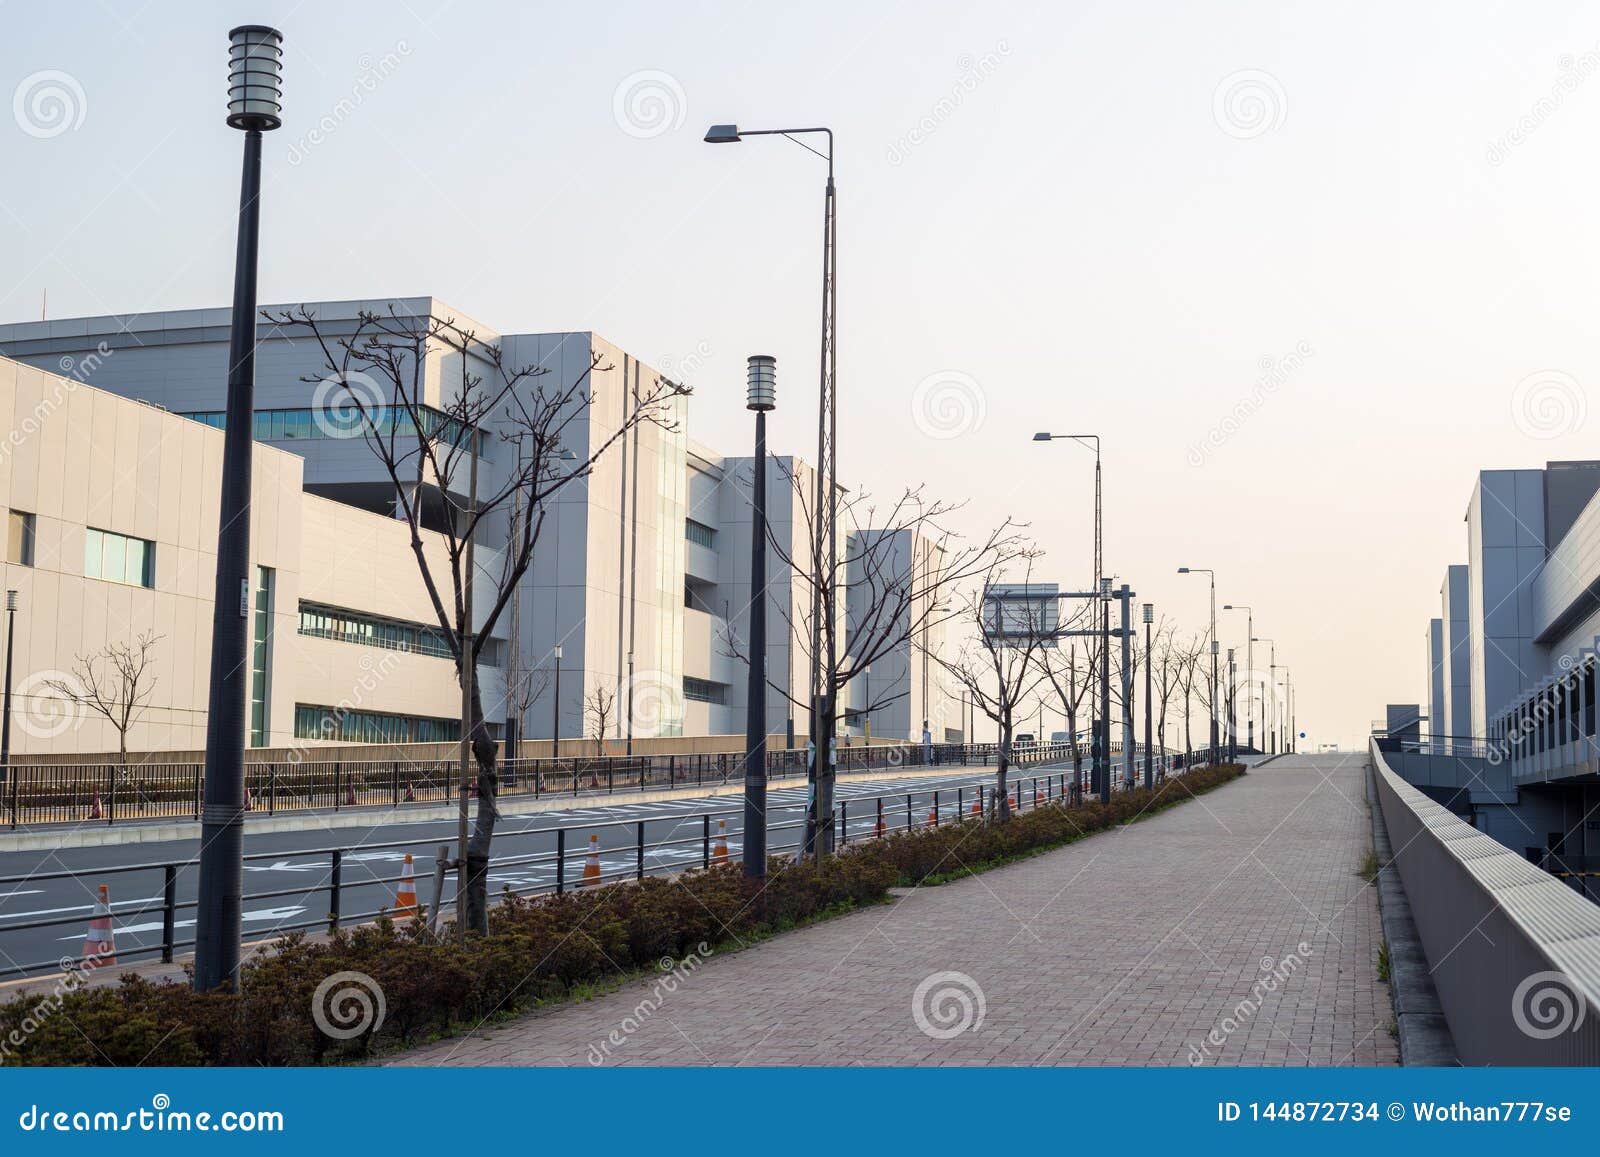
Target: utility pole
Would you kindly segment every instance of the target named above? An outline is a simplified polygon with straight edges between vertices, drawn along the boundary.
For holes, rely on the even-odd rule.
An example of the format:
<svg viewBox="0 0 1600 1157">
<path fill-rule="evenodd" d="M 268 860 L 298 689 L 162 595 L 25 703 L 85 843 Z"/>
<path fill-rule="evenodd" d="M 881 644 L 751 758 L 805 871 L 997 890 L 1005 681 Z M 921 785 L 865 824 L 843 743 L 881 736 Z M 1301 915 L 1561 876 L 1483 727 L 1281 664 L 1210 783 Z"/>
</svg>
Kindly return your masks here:
<svg viewBox="0 0 1600 1157">
<path fill-rule="evenodd" d="M 1099 788 L 1102 802 L 1110 804 L 1112 795 L 1112 781 L 1109 745 L 1111 736 L 1109 691 L 1110 687 L 1110 604 L 1112 597 L 1111 578 L 1101 577 L 1099 591 L 1101 618 L 1101 684 L 1099 729 L 1100 733 L 1100 750 L 1096 765 L 1099 778 Z"/>
<path fill-rule="evenodd" d="M 1144 785 L 1148 790 L 1154 787 L 1153 716 L 1152 673 L 1153 663 L 1152 626 L 1154 619 L 1154 608 L 1152 603 L 1144 603 L 1142 609 L 1142 617 L 1145 628 L 1145 737 L 1145 768 Z"/>
<path fill-rule="evenodd" d="M 457 940 L 464 944 L 467 935 L 469 808 L 471 777 L 473 707 L 475 670 L 472 652 L 472 641 L 475 637 L 473 604 L 476 526 L 469 521 L 470 529 L 464 544 L 463 608 L 464 618 L 459 636 L 460 678 L 462 694 L 462 716 L 459 752 L 460 785 L 458 795 Z M 469 520 L 476 517 L 479 460 L 476 433 L 469 434 L 470 457 L 469 480 Z"/>
<path fill-rule="evenodd" d="M 1121 684 L 1122 691 L 1124 751 L 1123 756 L 1125 788 L 1131 790 L 1135 783 L 1135 753 L 1133 711 L 1133 679 L 1130 661 L 1133 631 L 1131 624 L 1131 601 L 1135 594 L 1125 582 L 1119 589 L 1122 660 Z"/>
<path fill-rule="evenodd" d="M 766 413 L 775 408 L 775 358 L 754 354 L 747 361 L 747 408 L 755 412 L 755 451 L 753 457 L 749 650 L 744 795 L 743 863 L 745 876 L 758 879 L 766 874 L 767 846 L 767 740 L 766 697 L 767 611 Z"/>
</svg>

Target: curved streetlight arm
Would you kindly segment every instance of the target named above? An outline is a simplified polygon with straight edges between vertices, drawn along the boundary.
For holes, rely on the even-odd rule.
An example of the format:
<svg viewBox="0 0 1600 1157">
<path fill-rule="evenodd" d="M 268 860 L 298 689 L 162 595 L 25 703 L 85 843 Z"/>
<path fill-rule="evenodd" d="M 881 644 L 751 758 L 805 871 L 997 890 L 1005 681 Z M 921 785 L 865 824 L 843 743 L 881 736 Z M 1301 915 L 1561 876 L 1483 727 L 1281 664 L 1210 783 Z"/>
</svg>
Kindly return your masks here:
<svg viewBox="0 0 1600 1157">
<path fill-rule="evenodd" d="M 800 140 L 793 142 L 827 160 L 830 180 L 833 174 L 834 139 L 832 130 L 824 126 L 765 130 L 742 129 L 735 125 L 712 125 L 704 139 L 707 143 L 735 143 L 749 136 L 775 135 L 793 139 L 801 135 L 823 133 L 827 138 L 826 153 L 819 152 Z"/>
</svg>

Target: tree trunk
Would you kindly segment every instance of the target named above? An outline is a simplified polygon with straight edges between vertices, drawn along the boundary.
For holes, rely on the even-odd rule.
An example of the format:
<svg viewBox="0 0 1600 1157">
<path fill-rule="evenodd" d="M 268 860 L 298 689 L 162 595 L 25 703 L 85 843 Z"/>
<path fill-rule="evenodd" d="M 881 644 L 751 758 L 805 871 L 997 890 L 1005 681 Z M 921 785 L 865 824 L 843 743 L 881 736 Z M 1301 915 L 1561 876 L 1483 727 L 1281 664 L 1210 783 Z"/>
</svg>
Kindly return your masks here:
<svg viewBox="0 0 1600 1157">
<path fill-rule="evenodd" d="M 475 663 L 471 702 L 471 748 L 477 767 L 477 798 L 475 814 L 467 846 L 466 917 L 468 930 L 485 935 L 488 931 L 488 884 L 489 862 L 496 821 L 499 817 L 497 799 L 499 782 L 496 761 L 498 748 L 489 733 L 485 720 Z"/>
<path fill-rule="evenodd" d="M 994 804 L 996 812 L 1001 822 L 1009 821 L 1011 815 L 1008 798 L 1008 772 L 1012 746 L 1012 724 L 1008 716 L 1000 725 L 999 747 L 997 757 L 996 788 Z"/>
</svg>

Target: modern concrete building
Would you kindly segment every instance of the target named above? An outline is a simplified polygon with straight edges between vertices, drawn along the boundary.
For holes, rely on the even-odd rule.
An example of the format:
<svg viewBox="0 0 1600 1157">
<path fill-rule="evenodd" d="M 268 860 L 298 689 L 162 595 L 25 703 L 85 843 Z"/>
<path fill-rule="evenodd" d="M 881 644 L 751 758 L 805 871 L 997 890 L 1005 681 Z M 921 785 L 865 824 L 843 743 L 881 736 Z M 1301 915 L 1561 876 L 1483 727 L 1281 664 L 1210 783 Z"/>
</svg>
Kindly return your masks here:
<svg viewBox="0 0 1600 1157">
<path fill-rule="evenodd" d="M 1444 623 L 1440 617 L 1430 620 L 1426 641 L 1428 681 L 1428 732 L 1433 750 L 1440 751 L 1444 747 L 1443 741 L 1449 732 L 1444 731 L 1446 666 Z"/>
<path fill-rule="evenodd" d="M 1471 688 L 1471 649 L 1468 607 L 1468 568 L 1464 563 L 1448 566 L 1440 591 L 1446 667 L 1443 691 L 1443 719 L 1441 727 L 1435 729 L 1435 735 L 1466 738 L 1472 735 Z"/>
<path fill-rule="evenodd" d="M 666 423 L 640 422 L 602 454 L 592 474 L 564 488 L 551 504 L 529 573 L 495 631 L 489 651 L 498 675 L 485 707 L 497 734 L 519 717 L 524 738 L 595 736 L 597 699 L 609 699 L 608 740 L 743 733 L 747 670 L 740 641 L 748 636 L 751 458 L 722 456 L 689 440 L 689 398 L 678 398 Z M 258 326 L 256 405 L 257 487 L 298 537 L 278 554 L 273 522 L 253 537 L 259 565 L 273 571 L 266 655 L 283 655 L 293 637 L 295 675 L 266 699 L 269 721 L 252 742 L 320 741 L 343 681 L 354 678 L 349 640 L 392 639 L 430 673 L 382 692 L 362 733 L 373 738 L 449 738 L 458 709 L 451 661 L 428 652 L 434 617 L 396 510 L 396 486 L 348 416 L 340 421 L 323 353 L 307 334 L 264 322 Z M 216 448 L 206 476 L 186 475 L 185 501 L 216 500 L 231 312 L 213 309 L 0 325 L 0 356 L 58 374 L 114 411 L 147 414 L 181 444 Z M 591 406 L 562 433 L 578 456 L 604 445 L 624 424 L 630 399 L 659 376 L 647 363 L 592 332 L 501 334 L 430 297 L 309 304 L 323 332 L 335 339 L 355 334 L 363 310 L 415 322 L 445 318 L 502 350 L 507 366 L 538 366 L 558 388 L 587 374 Z M 809 624 L 809 589 L 790 574 L 781 554 L 803 560 L 810 530 L 794 497 L 796 482 L 809 495 L 815 476 L 799 458 L 772 456 L 767 484 L 770 526 L 789 551 L 768 550 L 769 733 L 804 735 L 809 727 L 803 690 L 791 704 L 784 694 L 807 687 L 808 648 L 794 633 Z M 905 695 L 871 727 L 882 738 L 918 738 L 924 717 L 959 719 L 959 711 L 908 646 L 871 678 L 905 682 Z M 426 411 L 446 411 L 466 372 L 492 372 L 449 351 L 425 359 L 416 392 Z M 203 746 L 203 707 L 188 696 L 181 707 L 190 721 L 179 729 L 165 716 L 129 745 L 177 749 Z M 477 438 L 481 493 L 492 491 L 511 461 L 499 429 L 487 422 Z M 205 632 L 189 621 L 162 632 L 191 650 L 201 693 L 209 656 L 209 609 L 201 608 Z M 478 539 L 479 574 L 506 544 L 509 529 L 492 528 Z M 140 459 L 158 433 L 118 435 L 117 453 Z M 83 480 L 85 500 L 112 501 L 110 477 L 102 470 Z M 140 481 L 114 498 L 170 512 Z M 215 531 L 187 523 L 191 549 L 215 550 Z M 76 750 L 107 750 L 105 735 L 84 732 Z M 144 526 L 90 520 L 85 525 L 133 533 Z M 187 584 L 209 607 L 210 579 Z M 84 461 L 104 457 L 99 443 L 84 443 Z M 452 479 L 452 498 L 464 502 L 464 481 Z M 425 508 L 430 506 L 431 477 L 419 487 Z M 96 641 L 92 628 L 74 639 L 80 647 Z M 171 554 L 157 550 L 158 579 Z"/>
</svg>

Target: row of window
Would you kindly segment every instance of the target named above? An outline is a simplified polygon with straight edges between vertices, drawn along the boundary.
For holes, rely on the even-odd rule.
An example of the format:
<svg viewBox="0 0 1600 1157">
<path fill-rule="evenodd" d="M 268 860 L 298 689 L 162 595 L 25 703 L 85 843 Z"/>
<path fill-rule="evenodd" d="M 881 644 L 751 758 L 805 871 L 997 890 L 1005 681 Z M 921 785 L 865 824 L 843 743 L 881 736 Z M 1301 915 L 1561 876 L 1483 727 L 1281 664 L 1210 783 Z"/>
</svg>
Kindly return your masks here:
<svg viewBox="0 0 1600 1157">
<path fill-rule="evenodd" d="M 722 705 L 726 702 L 726 685 L 694 677 L 686 676 L 683 679 L 683 695 L 686 700 Z"/>
<path fill-rule="evenodd" d="M 459 720 L 399 715 L 301 704 L 297 704 L 295 712 L 295 737 L 302 739 L 315 739 L 353 743 L 406 743 L 447 742 L 457 740 L 460 733 Z"/>
<path fill-rule="evenodd" d="M 685 537 L 690 542 L 708 548 L 715 549 L 716 530 L 693 519 L 685 519 Z"/>
<path fill-rule="evenodd" d="M 405 651 L 439 657 L 451 657 L 451 650 L 445 634 L 436 628 L 368 615 L 349 610 L 301 601 L 299 609 L 299 634 L 391 650 Z"/>
<path fill-rule="evenodd" d="M 253 438 L 260 441 L 280 441 L 331 438 L 358 438 L 368 431 L 370 423 L 382 437 L 396 432 L 400 438 L 415 437 L 415 428 L 408 410 L 384 407 L 368 410 L 365 417 L 353 405 L 339 410 L 304 408 L 255 410 L 253 421 Z M 455 445 L 462 445 L 467 440 L 467 426 L 456 419 L 429 407 L 419 407 L 423 431 L 428 436 Z M 220 430 L 226 427 L 226 411 L 185 412 L 179 415 Z M 480 432 L 477 452 L 483 454 L 488 438 Z"/>
<path fill-rule="evenodd" d="M 85 539 L 85 573 L 87 577 L 149 588 L 154 586 L 155 544 L 147 540 L 89 527 Z"/>
</svg>

